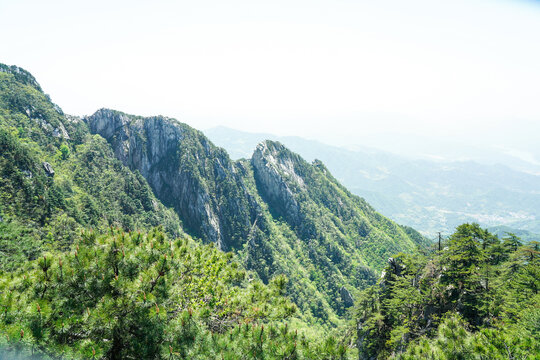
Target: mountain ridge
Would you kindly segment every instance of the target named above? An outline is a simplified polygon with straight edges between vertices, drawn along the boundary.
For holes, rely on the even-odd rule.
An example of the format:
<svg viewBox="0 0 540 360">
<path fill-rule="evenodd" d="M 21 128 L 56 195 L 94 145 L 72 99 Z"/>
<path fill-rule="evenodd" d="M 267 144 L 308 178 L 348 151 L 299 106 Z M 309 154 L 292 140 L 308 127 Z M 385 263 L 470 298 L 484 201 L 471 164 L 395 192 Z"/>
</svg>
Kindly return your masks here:
<svg viewBox="0 0 540 360">
<path fill-rule="evenodd" d="M 337 179 L 355 194 L 365 198 L 383 214 L 400 223 L 416 228 L 428 236 L 434 237 L 439 231 L 447 234 L 453 231 L 454 227 L 465 222 L 478 222 L 485 226 L 493 226 L 502 224 L 537 232 L 540 209 L 537 205 L 540 201 L 540 177 L 526 173 L 519 172 L 502 165 L 482 165 L 475 162 L 456 162 L 413 160 L 390 153 L 369 148 L 351 150 L 297 137 L 250 133 L 223 127 L 218 127 L 204 132 L 218 145 L 224 147 L 237 157 L 243 157 L 252 152 L 261 139 L 269 138 L 283 143 L 308 160 L 321 158 Z"/>
<path fill-rule="evenodd" d="M 402 227 L 380 215 L 362 199 L 351 194 L 334 178 L 320 161 L 309 163 L 280 144 L 268 142 L 263 145 L 270 151 L 261 151 L 249 160 L 232 161 L 224 149 L 216 146 L 201 132 L 176 120 L 162 116 L 144 117 L 101 108 L 92 115 L 80 118 L 64 114 L 40 89 L 8 72 L 0 72 L 0 127 L 13 151 L 25 151 L 32 155 L 31 161 L 40 172 L 29 175 L 23 166 L 13 172 L 8 164 L 19 164 L 7 158 L 9 151 L 1 154 L 6 171 L 17 174 L 1 187 L 2 195 L 9 199 L 11 188 L 23 186 L 20 198 L 11 198 L 12 207 L 2 206 L 0 226 L 8 230 L 0 240 L 20 262 L 37 257 L 45 249 L 68 249 L 78 231 L 93 227 L 105 232 L 108 227 L 117 227 L 125 231 L 145 230 L 160 225 L 173 237 L 187 233 L 207 243 L 214 243 L 224 251 L 233 251 L 243 266 L 252 271 L 266 284 L 282 274 L 289 279 L 285 293 L 297 304 L 305 321 L 332 327 L 342 323 L 352 300 L 362 288 L 375 282 L 388 257 L 398 251 L 411 252 L 426 245 L 425 239 L 413 230 Z M 34 214 L 41 206 L 33 207 L 30 215 L 37 231 L 30 236 L 25 235 L 25 215 L 15 207 L 35 202 L 44 206 L 42 214 Z M 16 265 L 11 254 L 2 264 Z M 55 175 L 47 175 L 43 162 L 49 165 Z M 36 190 L 41 185 L 35 200 L 30 189 Z M 261 166 L 269 161 L 273 162 L 273 167 Z"/>
<path fill-rule="evenodd" d="M 116 157 L 134 171 L 139 171 L 146 178 L 156 194 L 165 204 L 174 208 L 185 225 L 205 241 L 214 242 L 224 250 L 233 250 L 240 254 L 251 269 L 255 270 L 264 281 L 281 272 L 296 279 L 297 275 L 283 264 L 301 261 L 302 268 L 314 268 L 312 278 L 308 280 L 317 288 L 326 287 L 323 292 L 335 300 L 331 306 L 324 301 L 313 312 L 330 319 L 333 312 L 344 313 L 340 290 L 344 286 L 352 291 L 364 281 L 374 281 L 373 269 L 380 270 L 385 264 L 386 258 L 397 251 L 412 251 L 427 244 L 423 238 L 384 218 L 363 200 L 351 194 L 337 182 L 320 161 L 310 164 L 278 143 L 262 142 L 250 160 L 232 161 L 224 150 L 215 146 L 200 132 L 175 120 L 163 117 L 141 117 L 110 110 L 102 109 L 83 119 L 91 131 L 102 136 L 110 143 Z M 328 288 L 320 275 L 326 272 L 336 275 L 336 283 Z M 290 289 L 291 293 L 312 291 L 311 285 L 306 289 Z M 282 226 L 274 226 L 282 220 Z"/>
<path fill-rule="evenodd" d="M 437 248 L 411 227 L 399 225 L 378 213 L 369 203 L 343 186 L 320 160 L 309 162 L 279 142 L 266 140 L 258 144 L 251 158 L 233 161 L 224 149 L 216 146 L 198 130 L 164 116 L 142 117 L 103 108 L 84 119 L 64 114 L 22 70 L 0 71 L 0 260 L 0 357 L 62 358 L 199 358 L 316 359 L 454 357 L 458 355 L 497 358 L 534 356 L 538 351 L 538 276 L 539 242 L 533 241 L 523 247 L 519 238 L 510 234 L 501 240 L 476 224 L 463 224 Z"/>
</svg>

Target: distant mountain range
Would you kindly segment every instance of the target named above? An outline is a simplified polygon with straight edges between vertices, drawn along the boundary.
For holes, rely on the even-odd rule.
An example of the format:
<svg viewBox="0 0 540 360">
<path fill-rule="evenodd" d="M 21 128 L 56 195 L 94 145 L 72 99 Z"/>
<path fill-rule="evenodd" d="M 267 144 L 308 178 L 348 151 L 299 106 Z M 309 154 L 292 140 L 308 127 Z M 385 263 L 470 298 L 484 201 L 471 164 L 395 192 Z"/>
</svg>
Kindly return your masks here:
<svg viewBox="0 0 540 360">
<path fill-rule="evenodd" d="M 416 160 L 369 147 L 342 148 L 299 137 L 282 137 L 270 134 L 244 132 L 224 127 L 215 127 L 204 132 L 216 144 L 226 149 L 233 158 L 250 157 L 259 142 L 266 139 L 279 141 L 308 160 L 321 159 L 336 178 L 354 193 L 364 198 L 384 215 L 402 224 L 411 226 L 429 236 L 433 236 L 438 232 L 451 233 L 457 225 L 466 222 L 477 222 L 486 227 L 503 225 L 540 234 L 540 176 L 519 171 L 504 165 L 482 163 L 470 161 Z"/>
<path fill-rule="evenodd" d="M 499 144 L 496 140 L 488 138 L 477 138 L 476 141 L 439 136 L 433 137 L 410 133 L 386 132 L 382 133 L 361 135 L 353 145 L 337 145 L 353 150 L 357 150 L 357 144 L 361 144 L 360 149 L 367 147 L 397 154 L 408 158 L 425 160 L 448 161 L 472 161 L 487 165 L 505 165 L 517 171 L 540 175 L 540 149 L 537 144 L 532 144 L 527 141 L 519 144 L 509 145 Z"/>
<path fill-rule="evenodd" d="M 488 228 L 490 232 L 496 235 L 500 238 L 503 238 L 507 236 L 511 233 L 517 236 L 525 243 L 531 242 L 532 241 L 536 241 L 540 242 L 540 234 L 534 233 L 529 231 L 512 228 L 508 226 L 500 225 L 501 226 L 496 226 Z"/>
</svg>

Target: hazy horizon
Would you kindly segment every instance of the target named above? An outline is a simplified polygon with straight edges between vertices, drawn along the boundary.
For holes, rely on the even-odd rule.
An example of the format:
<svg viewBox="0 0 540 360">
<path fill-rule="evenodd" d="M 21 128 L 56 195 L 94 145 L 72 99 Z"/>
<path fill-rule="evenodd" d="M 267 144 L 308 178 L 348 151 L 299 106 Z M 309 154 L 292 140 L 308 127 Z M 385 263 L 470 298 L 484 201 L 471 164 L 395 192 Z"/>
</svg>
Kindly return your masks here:
<svg viewBox="0 0 540 360">
<path fill-rule="evenodd" d="M 298 140 L 302 142 L 312 142 L 322 144 L 321 149 L 329 146 L 353 152 L 369 153 L 382 155 L 386 154 L 409 160 L 426 160 L 445 163 L 471 161 L 487 165 L 502 165 L 518 171 L 540 176 L 540 163 L 526 153 L 514 151 L 496 146 L 488 147 L 475 146 L 457 142 L 447 139 L 442 140 L 417 137 L 405 140 L 396 138 L 402 134 L 380 134 L 380 137 L 365 138 L 360 140 L 355 144 L 333 144 L 319 139 L 311 138 L 300 135 L 280 135 L 267 132 L 252 132 L 225 126 L 220 125 L 199 130 L 201 130 L 213 141 L 216 134 L 223 141 L 222 137 L 229 133 L 232 144 L 243 137 L 237 134 L 247 135 L 250 140 L 247 144 L 241 144 L 246 151 L 229 153 L 230 157 L 236 160 L 243 158 L 249 158 L 257 145 L 253 140 L 275 140 L 283 142 L 287 146 L 289 140 Z M 222 143 L 216 143 L 216 145 L 228 148 Z M 415 147 L 414 141 L 423 142 Z M 379 140 L 383 138 L 387 140 L 386 144 Z M 431 152 L 425 152 L 426 148 L 431 149 Z M 395 143 L 391 145 L 393 139 Z M 247 150 L 249 144 L 249 152 Z"/>
<path fill-rule="evenodd" d="M 168 115 L 201 130 L 220 125 L 249 132 L 264 132 L 282 136 L 293 135 L 341 146 L 363 145 L 402 153 L 452 156 L 452 149 L 463 145 L 463 152 L 476 148 L 514 155 L 536 166 L 540 160 L 538 136 L 540 132 L 540 49 L 537 45 L 537 36 L 540 32 L 540 3 L 535 1 L 457 1 L 450 3 L 427 1 L 398 2 L 296 1 L 266 3 L 241 1 L 225 4 L 217 1 L 187 2 L 158 1 L 150 3 L 138 1 L 108 3 L 103 1 L 73 4 L 68 2 L 8 1 L 0 4 L 0 30 L 5 34 L 1 62 L 22 67 L 31 72 L 54 101 L 70 114 L 87 115 L 104 106 L 139 115 Z M 24 14 L 25 22 L 10 14 Z"/>
</svg>

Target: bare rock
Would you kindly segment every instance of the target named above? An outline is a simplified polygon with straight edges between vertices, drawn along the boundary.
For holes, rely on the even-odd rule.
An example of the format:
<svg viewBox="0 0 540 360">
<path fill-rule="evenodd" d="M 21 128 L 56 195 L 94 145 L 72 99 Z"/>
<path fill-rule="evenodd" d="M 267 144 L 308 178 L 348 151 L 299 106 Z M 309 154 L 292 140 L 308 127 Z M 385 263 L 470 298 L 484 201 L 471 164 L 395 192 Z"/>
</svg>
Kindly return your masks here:
<svg viewBox="0 0 540 360">
<path fill-rule="evenodd" d="M 345 307 L 350 307 L 354 305 L 354 299 L 349 291 L 343 286 L 340 289 L 340 295 Z"/>
<path fill-rule="evenodd" d="M 47 162 L 43 162 L 43 166 L 46 173 L 46 175 L 51 177 L 54 176 L 55 172 L 51 164 Z"/>
</svg>

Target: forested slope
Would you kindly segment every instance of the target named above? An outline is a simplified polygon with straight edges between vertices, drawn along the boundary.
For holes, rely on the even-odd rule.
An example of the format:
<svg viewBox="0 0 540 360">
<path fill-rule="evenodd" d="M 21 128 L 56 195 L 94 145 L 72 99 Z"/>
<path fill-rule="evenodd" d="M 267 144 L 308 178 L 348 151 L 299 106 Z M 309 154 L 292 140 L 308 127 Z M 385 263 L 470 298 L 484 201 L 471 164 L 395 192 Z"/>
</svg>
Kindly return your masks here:
<svg viewBox="0 0 540 360">
<path fill-rule="evenodd" d="M 249 269 L 255 270 L 264 283 L 277 274 L 285 274 L 291 279 L 287 292 L 301 308 L 303 316 L 312 321 L 336 325 L 351 305 L 358 290 L 375 281 L 377 271 L 381 269 L 387 257 L 398 251 L 414 252 L 418 245 L 425 245 L 424 239 L 413 230 L 403 228 L 379 214 L 362 199 L 350 193 L 334 179 L 320 161 L 310 164 L 278 143 L 262 142 L 249 161 L 232 161 L 224 150 L 215 146 L 200 132 L 173 119 L 159 116 L 145 118 L 107 109 L 100 109 L 94 114 L 83 119 L 91 131 L 104 137 L 111 145 L 115 155 L 126 166 L 141 173 L 148 181 L 157 196 L 165 204 L 174 208 L 190 233 L 207 242 L 214 242 L 222 249 L 235 251 Z"/>
<path fill-rule="evenodd" d="M 34 259 L 45 248 L 66 249 L 74 236 L 83 228 L 100 228 L 111 225 L 126 229 L 147 228 L 162 225 L 170 235 L 178 235 L 181 231 L 178 216 L 158 202 L 142 176 L 129 170 L 113 157 L 109 145 L 101 138 L 90 134 L 83 123 L 75 118 L 67 116 L 42 93 L 34 78 L 22 69 L 3 67 L 0 72 L 0 250 L 0 268 L 14 268 L 26 259 Z"/>
<path fill-rule="evenodd" d="M 78 118 L 66 115 L 43 92 L 33 77 L 20 68 L 1 66 L 0 71 L 0 279 L 0 357 L 91 358 L 234 358 L 240 353 L 247 357 L 288 358 L 321 358 L 345 354 L 345 346 L 333 337 L 326 337 L 320 328 L 310 329 L 295 304 L 287 295 L 288 278 L 275 273 L 263 283 L 257 273 L 246 271 L 244 259 L 217 249 L 211 243 L 205 246 L 185 233 L 175 210 L 166 208 L 154 195 L 146 180 L 137 170 L 132 171 L 115 158 L 112 148 L 101 136 L 91 134 L 86 124 Z"/>
<path fill-rule="evenodd" d="M 411 228 L 402 227 L 378 214 L 366 201 L 347 192 L 318 160 L 310 164 L 278 143 L 262 142 L 250 160 L 232 161 L 224 150 L 213 145 L 202 133 L 173 119 L 158 116 L 145 118 L 103 109 L 85 119 L 67 115 L 45 95 L 32 75 L 20 68 L 1 65 L 0 78 L 0 327 L 2 342 L 11 354 L 33 352 L 46 356 L 91 357 L 131 358 L 141 354 L 149 358 L 202 358 L 215 357 L 232 358 L 239 351 L 249 358 L 338 358 L 351 356 L 351 337 L 339 334 L 348 319 L 348 312 L 361 290 L 375 283 L 387 257 L 396 252 L 414 253 L 428 244 Z"/>
<path fill-rule="evenodd" d="M 356 319 L 357 343 L 360 359 L 538 359 L 540 352 L 540 243 L 533 242 L 523 245 L 518 237 L 511 234 L 501 240 L 476 224 L 465 224 L 458 227 L 453 235 L 443 243 L 441 250 L 435 249 L 424 254 L 409 255 L 399 254 L 390 260 L 378 284 L 363 291 L 356 306 Z"/>
</svg>

